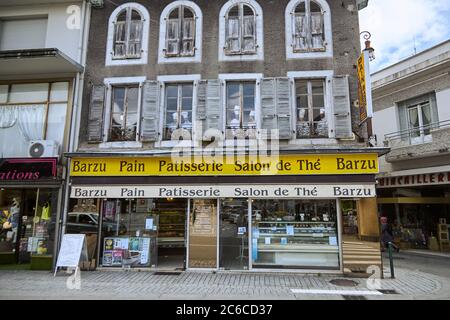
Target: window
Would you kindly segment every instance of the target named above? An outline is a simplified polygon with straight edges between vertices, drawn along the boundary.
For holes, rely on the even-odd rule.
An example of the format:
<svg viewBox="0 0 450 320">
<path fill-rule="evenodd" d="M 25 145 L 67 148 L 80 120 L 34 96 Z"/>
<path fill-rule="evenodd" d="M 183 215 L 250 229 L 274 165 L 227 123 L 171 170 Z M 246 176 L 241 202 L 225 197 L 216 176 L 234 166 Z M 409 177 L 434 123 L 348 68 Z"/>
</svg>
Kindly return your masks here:
<svg viewBox="0 0 450 320">
<path fill-rule="evenodd" d="M 38 18 L 30 17 L 32 18 L 27 18 L 4 20 L 0 20 L 0 50 L 38 49 L 46 48 L 46 39 L 48 19 L 47 17 L 43 18 Z"/>
<path fill-rule="evenodd" d="M 225 50 L 226 54 L 253 54 L 256 50 L 256 24 L 255 13 L 250 6 L 241 3 L 241 4 L 234 6 L 228 13 L 226 21 L 227 28 L 226 29 L 226 45 Z"/>
<path fill-rule="evenodd" d="M 287 54 L 288 58 L 303 58 L 306 54 L 310 57 L 318 56 L 316 57 L 331 56 L 332 45 L 331 44 L 331 20 L 329 7 L 325 0 L 293 0 L 288 6 L 286 10 L 286 34 Z"/>
<path fill-rule="evenodd" d="M 194 56 L 195 46 L 195 14 L 189 7 L 179 6 L 170 13 L 167 23 L 167 29 L 166 33 L 167 41 L 165 52 L 167 56 Z"/>
<path fill-rule="evenodd" d="M 246 136 L 250 135 L 250 132 L 256 130 L 256 119 L 255 98 L 256 82 L 227 82 L 226 91 L 226 122 L 227 136 L 230 132 L 232 137 L 237 137 L 243 134 Z"/>
<path fill-rule="evenodd" d="M 149 28 L 149 24 L 150 18 L 147 10 L 142 5 L 135 3 L 126 3 L 116 9 L 110 17 L 109 24 L 107 50 L 106 65 L 142 64 L 147 63 Z"/>
<path fill-rule="evenodd" d="M 193 83 L 187 83 L 183 84 L 167 84 L 165 88 L 165 104 L 164 135 L 163 140 L 171 140 L 176 137 L 182 137 L 187 136 L 182 133 L 178 134 L 174 134 L 178 130 L 189 131 L 189 137 L 192 133 L 192 118 L 193 96 Z"/>
<path fill-rule="evenodd" d="M 112 89 L 111 123 L 110 128 L 110 141 L 137 141 L 137 136 L 138 110 L 139 86 L 113 86 Z"/>
<path fill-rule="evenodd" d="M 319 79 L 312 80 L 295 80 L 296 96 L 296 106 L 297 128 L 297 138 L 328 138 L 328 125 L 325 104 L 325 80 Z"/>
<path fill-rule="evenodd" d="M 66 121 L 68 99 L 69 99 L 69 82 L 55 82 L 53 83 L 22 83 L 6 85 L 0 85 L 0 157 L 6 158 L 11 157 L 29 157 L 28 151 L 31 141 L 42 140 L 48 140 L 55 141 L 59 146 L 63 146 Z M 14 143 L 11 143 L 11 137 L 14 137 Z"/>
<path fill-rule="evenodd" d="M 229 0 L 223 7 L 220 14 L 219 39 L 219 61 L 250 60 L 263 60 L 263 24 L 262 9 L 255 0 Z"/>
<path fill-rule="evenodd" d="M 418 142 L 422 140 L 431 140 L 431 126 L 432 122 L 431 115 L 431 106 L 429 101 L 427 101 L 422 103 L 408 107 L 408 125 L 410 132 L 410 136 L 413 142 Z"/>
</svg>

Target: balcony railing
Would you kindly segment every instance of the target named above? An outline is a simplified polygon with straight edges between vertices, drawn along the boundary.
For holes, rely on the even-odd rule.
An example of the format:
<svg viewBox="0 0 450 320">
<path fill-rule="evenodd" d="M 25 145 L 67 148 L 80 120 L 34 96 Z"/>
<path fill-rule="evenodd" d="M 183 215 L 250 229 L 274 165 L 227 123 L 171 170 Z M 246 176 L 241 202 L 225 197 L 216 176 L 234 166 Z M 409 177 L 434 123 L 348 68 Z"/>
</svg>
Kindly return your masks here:
<svg viewBox="0 0 450 320">
<path fill-rule="evenodd" d="M 433 142 L 433 133 L 437 130 L 446 129 L 450 129 L 450 119 L 443 121 L 434 123 L 424 126 L 413 128 L 411 128 L 396 132 L 385 135 L 385 139 L 384 143 L 386 147 L 396 148 L 409 146 L 427 143 Z"/>
</svg>

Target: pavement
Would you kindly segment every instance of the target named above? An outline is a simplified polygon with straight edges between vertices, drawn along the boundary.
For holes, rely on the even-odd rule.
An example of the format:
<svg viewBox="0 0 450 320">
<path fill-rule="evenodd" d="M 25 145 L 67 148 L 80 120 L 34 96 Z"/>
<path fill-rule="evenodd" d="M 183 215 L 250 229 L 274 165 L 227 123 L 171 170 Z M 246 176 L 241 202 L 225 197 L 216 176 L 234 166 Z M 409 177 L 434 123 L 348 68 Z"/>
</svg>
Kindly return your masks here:
<svg viewBox="0 0 450 320">
<path fill-rule="evenodd" d="M 419 257 L 403 252 L 394 256 L 395 268 L 395 279 L 390 279 L 389 263 L 384 256 L 385 278 L 377 281 L 357 278 L 347 278 L 340 275 L 318 274 L 293 274 L 281 273 L 197 272 L 189 271 L 178 273 L 165 273 L 126 271 L 108 271 L 80 272 L 78 279 L 61 271 L 55 278 L 52 273 L 40 271 L 0 271 L 0 300 L 13 299 L 38 300 L 131 300 L 135 299 L 148 300 L 322 300 L 450 300 L 450 259 L 442 257 Z M 331 280 L 343 279 L 351 282 L 334 284 Z"/>
</svg>

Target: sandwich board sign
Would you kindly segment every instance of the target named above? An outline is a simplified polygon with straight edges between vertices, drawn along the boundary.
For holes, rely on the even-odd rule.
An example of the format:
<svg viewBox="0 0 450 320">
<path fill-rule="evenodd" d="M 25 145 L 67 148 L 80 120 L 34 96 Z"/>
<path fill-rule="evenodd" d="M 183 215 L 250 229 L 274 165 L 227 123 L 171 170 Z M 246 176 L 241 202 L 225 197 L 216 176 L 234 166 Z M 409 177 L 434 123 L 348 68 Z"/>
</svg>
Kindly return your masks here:
<svg viewBox="0 0 450 320">
<path fill-rule="evenodd" d="M 86 237 L 84 234 L 64 234 L 63 237 L 61 247 L 59 252 L 54 277 L 59 267 L 75 268 L 75 272 L 77 272 L 81 261 L 87 261 L 88 259 Z"/>
</svg>

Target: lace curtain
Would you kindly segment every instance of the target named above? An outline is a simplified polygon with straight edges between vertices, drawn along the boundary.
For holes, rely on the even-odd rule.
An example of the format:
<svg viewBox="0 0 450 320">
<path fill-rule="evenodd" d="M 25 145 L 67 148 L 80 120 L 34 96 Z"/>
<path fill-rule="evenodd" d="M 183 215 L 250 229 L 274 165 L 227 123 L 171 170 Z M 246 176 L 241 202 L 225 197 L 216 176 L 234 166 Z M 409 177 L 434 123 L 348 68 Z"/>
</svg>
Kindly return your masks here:
<svg viewBox="0 0 450 320">
<path fill-rule="evenodd" d="M 0 106 L 0 132 L 12 127 L 17 126 L 22 136 L 26 142 L 42 139 L 43 135 L 44 121 L 45 109 L 44 105 L 33 105 L 29 106 Z"/>
</svg>

